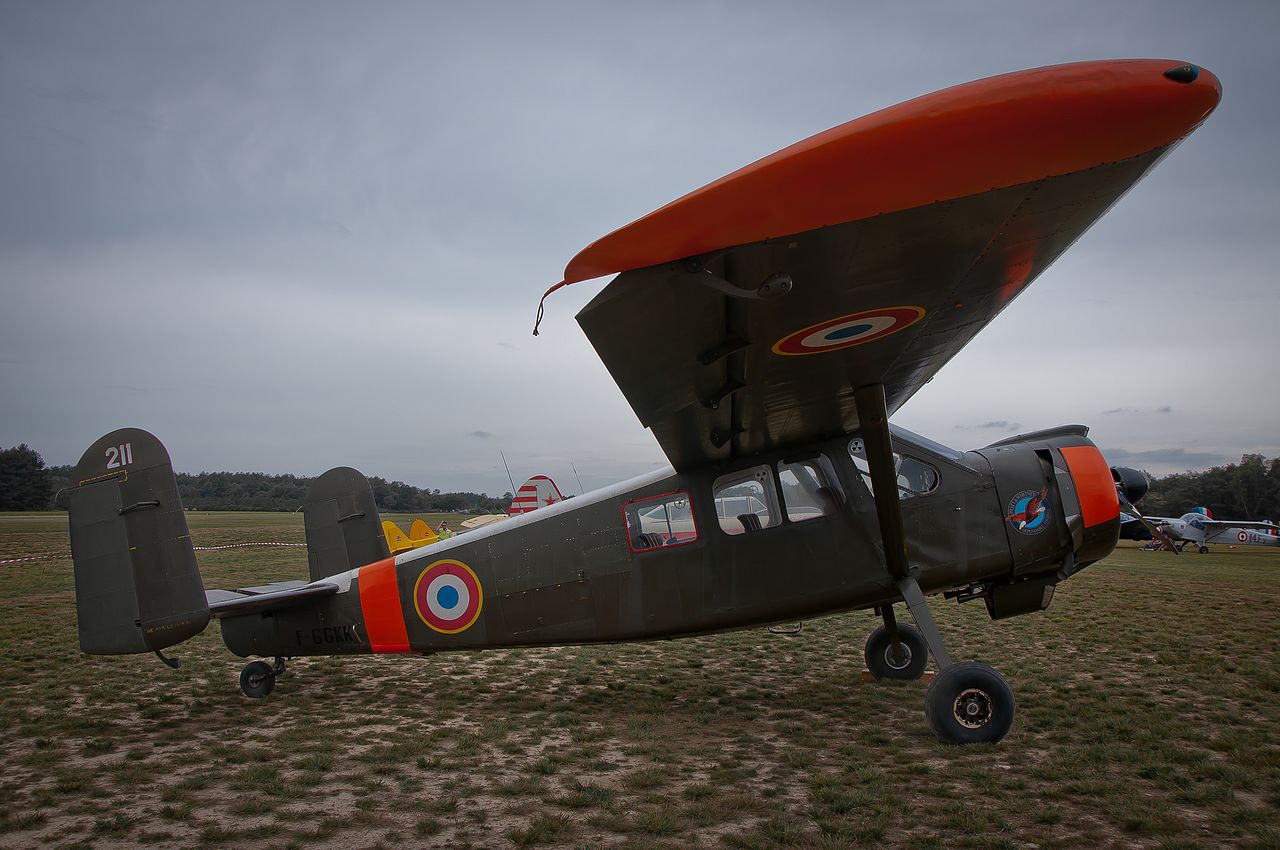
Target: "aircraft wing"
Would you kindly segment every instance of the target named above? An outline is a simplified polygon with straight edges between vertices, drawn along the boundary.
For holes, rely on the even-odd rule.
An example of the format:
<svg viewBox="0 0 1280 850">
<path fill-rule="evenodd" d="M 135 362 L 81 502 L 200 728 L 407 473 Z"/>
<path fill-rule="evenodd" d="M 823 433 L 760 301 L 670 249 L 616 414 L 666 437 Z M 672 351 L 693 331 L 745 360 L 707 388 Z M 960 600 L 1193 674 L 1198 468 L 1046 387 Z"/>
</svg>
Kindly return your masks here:
<svg viewBox="0 0 1280 850">
<path fill-rule="evenodd" d="M 336 594 L 340 589 L 338 585 L 330 582 L 319 582 L 309 583 L 299 580 L 273 583 L 261 586 L 234 590 L 207 590 L 206 596 L 212 616 L 219 618 L 241 615 L 263 610 L 286 608 L 306 601 Z"/>
<path fill-rule="evenodd" d="M 568 265 L 565 284 L 621 271 L 579 314 L 577 319 L 636 413 L 677 469 L 856 431 L 855 388 L 880 382 L 892 414 L 1216 107 L 1221 89 L 1212 74 L 1167 60 L 1084 62 L 1006 75 L 944 90 L 859 119 L 798 143 L 686 196 L 590 245 Z M 1037 352 L 1008 351 L 1008 386 L 1035 379 Z M 1044 332 L 1072 335 L 1045 315 Z"/>
<path fill-rule="evenodd" d="M 1202 519 L 1203 524 L 1208 528 L 1219 530 L 1234 528 L 1263 530 L 1280 531 L 1280 526 L 1271 523 L 1260 521 L 1240 521 L 1214 520 Z"/>
</svg>

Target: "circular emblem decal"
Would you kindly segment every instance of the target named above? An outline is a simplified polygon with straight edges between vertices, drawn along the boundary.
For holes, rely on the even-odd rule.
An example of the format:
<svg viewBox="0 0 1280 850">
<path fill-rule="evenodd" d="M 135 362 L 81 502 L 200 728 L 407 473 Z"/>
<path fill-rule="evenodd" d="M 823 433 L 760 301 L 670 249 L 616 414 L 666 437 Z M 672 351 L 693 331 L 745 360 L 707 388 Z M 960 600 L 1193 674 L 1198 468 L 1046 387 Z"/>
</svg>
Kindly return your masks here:
<svg viewBox="0 0 1280 850">
<path fill-rule="evenodd" d="M 1019 532 L 1030 535 L 1038 534 L 1049 526 L 1049 517 L 1046 487 L 1039 491 L 1025 490 L 1018 493 L 1009 501 L 1005 519 Z"/>
<path fill-rule="evenodd" d="M 1242 530 L 1237 533 L 1237 537 L 1239 541 L 1243 543 L 1248 541 L 1248 534 Z"/>
<path fill-rule="evenodd" d="M 478 617 L 482 606 L 483 596 L 481 585 L 475 573 L 466 565 L 456 560 L 444 559 L 433 563 L 423 570 L 414 587 L 414 604 L 420 618 L 432 629 L 443 634 L 452 634 L 460 632 L 471 626 Z"/>
<path fill-rule="evenodd" d="M 926 310 L 917 306 L 901 306 L 868 310 L 835 318 L 798 330 L 775 343 L 772 350 L 779 355 L 800 355 L 830 352 L 878 340 L 910 326 L 924 316 Z"/>
</svg>

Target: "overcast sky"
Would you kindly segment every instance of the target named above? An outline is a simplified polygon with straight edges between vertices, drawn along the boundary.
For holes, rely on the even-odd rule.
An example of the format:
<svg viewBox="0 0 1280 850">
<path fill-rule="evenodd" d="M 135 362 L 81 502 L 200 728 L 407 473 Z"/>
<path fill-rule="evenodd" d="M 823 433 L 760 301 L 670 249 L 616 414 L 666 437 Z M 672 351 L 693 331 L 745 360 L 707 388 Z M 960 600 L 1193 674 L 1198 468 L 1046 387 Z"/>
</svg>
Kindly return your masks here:
<svg viewBox="0 0 1280 850">
<path fill-rule="evenodd" d="M 354 3 L 0 2 L 0 447 L 28 442 L 52 464 L 73 463 L 93 440 L 117 426 L 143 426 L 166 442 L 178 470 L 253 470 L 315 474 L 339 463 L 422 486 L 500 493 L 510 488 L 498 452 L 504 450 L 517 484 L 534 472 L 550 473 L 567 493 L 596 487 L 665 463 L 572 319 L 605 281 L 577 284 L 550 298 L 541 337 L 529 335 L 537 299 L 585 244 L 682 194 L 790 143 L 866 113 L 958 82 L 1035 66 L 1095 58 L 1158 57 L 1197 62 L 1219 74 L 1226 93 L 1218 111 L 905 407 L 896 421 L 957 448 L 975 448 L 1018 431 L 1083 421 L 1111 459 L 1162 473 L 1237 461 L 1244 450 L 1280 456 L 1280 394 L 1276 388 L 1280 297 L 1279 4 L 1181 2 L 965 3 Z"/>
</svg>

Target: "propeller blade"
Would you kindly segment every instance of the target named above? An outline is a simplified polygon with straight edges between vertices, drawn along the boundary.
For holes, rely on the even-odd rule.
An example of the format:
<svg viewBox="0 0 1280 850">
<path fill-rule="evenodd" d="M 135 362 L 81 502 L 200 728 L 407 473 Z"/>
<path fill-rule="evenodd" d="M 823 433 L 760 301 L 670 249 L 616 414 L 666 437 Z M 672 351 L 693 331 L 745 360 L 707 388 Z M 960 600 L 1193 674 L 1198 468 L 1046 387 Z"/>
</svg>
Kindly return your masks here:
<svg viewBox="0 0 1280 850">
<path fill-rule="evenodd" d="M 1133 516 L 1152 534 L 1153 538 L 1160 542 L 1175 554 L 1180 554 L 1171 538 L 1157 525 L 1148 520 L 1131 502 L 1123 491 L 1118 488 L 1118 494 L 1121 506 L 1123 510 Z"/>
</svg>

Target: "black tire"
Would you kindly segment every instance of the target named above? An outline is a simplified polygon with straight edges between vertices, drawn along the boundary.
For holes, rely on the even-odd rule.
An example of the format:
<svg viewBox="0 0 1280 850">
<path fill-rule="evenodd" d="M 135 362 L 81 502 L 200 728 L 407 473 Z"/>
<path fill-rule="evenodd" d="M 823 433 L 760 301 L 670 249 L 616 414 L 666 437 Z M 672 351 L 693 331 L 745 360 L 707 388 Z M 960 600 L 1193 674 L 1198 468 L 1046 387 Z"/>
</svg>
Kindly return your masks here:
<svg viewBox="0 0 1280 850">
<path fill-rule="evenodd" d="M 1200 545 L 1198 549 L 1199 554 L 1208 554 L 1210 550 L 1208 546 L 1204 545 Z"/>
<path fill-rule="evenodd" d="M 893 644 L 885 626 L 881 625 L 870 634 L 864 647 L 864 658 L 868 669 L 876 679 L 907 680 L 918 680 L 925 671 L 929 656 L 927 645 L 921 633 L 910 625 L 898 624 L 899 642 L 897 649 L 900 655 L 895 657 Z"/>
<path fill-rule="evenodd" d="M 925 709 L 927 722 L 941 741 L 952 744 L 996 743 L 1005 737 L 1012 725 L 1015 713 L 1015 703 L 1012 691 L 1005 679 L 993 667 L 975 662 L 961 662 L 948 667 L 936 676 L 926 692 Z"/>
<path fill-rule="evenodd" d="M 240 687 L 245 696 L 252 698 L 264 698 L 272 692 L 275 682 L 275 674 L 271 665 L 266 662 L 259 660 L 247 663 L 240 676 Z"/>
</svg>

